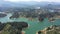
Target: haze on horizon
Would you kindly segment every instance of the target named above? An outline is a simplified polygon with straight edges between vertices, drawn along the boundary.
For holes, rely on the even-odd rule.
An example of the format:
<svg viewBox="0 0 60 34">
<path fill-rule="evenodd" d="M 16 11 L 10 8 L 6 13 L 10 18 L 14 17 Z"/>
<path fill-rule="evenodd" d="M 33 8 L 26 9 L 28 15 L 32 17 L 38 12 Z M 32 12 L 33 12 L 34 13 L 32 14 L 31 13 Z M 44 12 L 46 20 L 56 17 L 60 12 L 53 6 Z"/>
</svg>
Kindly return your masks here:
<svg viewBox="0 0 60 34">
<path fill-rule="evenodd" d="M 2 0 L 4 1 L 15 2 L 23 2 L 34 1 L 39 2 L 43 1 L 52 2 L 60 2 L 60 0 Z"/>
</svg>

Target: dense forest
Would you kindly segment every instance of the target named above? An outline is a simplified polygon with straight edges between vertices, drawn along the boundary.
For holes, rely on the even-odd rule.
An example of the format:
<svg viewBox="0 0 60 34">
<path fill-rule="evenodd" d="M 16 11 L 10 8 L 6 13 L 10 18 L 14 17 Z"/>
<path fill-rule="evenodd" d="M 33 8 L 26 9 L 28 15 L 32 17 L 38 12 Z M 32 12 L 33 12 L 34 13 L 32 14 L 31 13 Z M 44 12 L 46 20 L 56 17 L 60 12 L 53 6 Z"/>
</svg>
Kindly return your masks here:
<svg viewBox="0 0 60 34">
<path fill-rule="evenodd" d="M 1 23 L 0 21 L 0 29 L 1 33 L 0 34 L 22 34 L 22 29 L 23 29 L 28 27 L 28 23 L 24 22 L 13 22 Z"/>
</svg>

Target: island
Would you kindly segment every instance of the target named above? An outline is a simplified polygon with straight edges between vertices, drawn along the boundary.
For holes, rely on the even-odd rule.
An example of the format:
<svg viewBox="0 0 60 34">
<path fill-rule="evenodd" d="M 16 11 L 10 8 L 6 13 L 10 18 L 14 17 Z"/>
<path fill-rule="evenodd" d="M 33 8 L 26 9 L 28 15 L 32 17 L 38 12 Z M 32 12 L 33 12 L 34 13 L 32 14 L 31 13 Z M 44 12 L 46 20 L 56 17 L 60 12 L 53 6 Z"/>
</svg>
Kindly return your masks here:
<svg viewBox="0 0 60 34">
<path fill-rule="evenodd" d="M 28 23 L 26 22 L 13 22 L 1 23 L 0 21 L 0 34 L 21 34 L 25 32 L 22 31 L 23 29 L 28 27 Z"/>
<path fill-rule="evenodd" d="M 38 31 L 38 34 L 60 34 L 60 25 L 54 25 L 49 27 L 48 27 L 40 31 Z"/>
<path fill-rule="evenodd" d="M 19 16 L 18 12 L 13 12 L 12 17 L 11 15 L 10 19 L 13 18 L 19 18 Z"/>
<path fill-rule="evenodd" d="M 0 18 L 7 16 L 7 14 L 4 14 L 0 13 Z"/>
</svg>

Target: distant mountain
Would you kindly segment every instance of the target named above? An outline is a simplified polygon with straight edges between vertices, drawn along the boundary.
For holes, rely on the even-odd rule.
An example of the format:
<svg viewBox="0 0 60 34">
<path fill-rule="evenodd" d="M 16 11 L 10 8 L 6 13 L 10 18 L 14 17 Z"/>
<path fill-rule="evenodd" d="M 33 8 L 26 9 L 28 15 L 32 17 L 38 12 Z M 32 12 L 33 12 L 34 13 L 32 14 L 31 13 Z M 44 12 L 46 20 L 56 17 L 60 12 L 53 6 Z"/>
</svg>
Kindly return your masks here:
<svg viewBox="0 0 60 34">
<path fill-rule="evenodd" d="M 60 3 L 56 2 L 38 2 L 34 1 L 26 2 L 18 2 L 16 3 L 4 1 L 0 0 L 0 7 L 38 7 L 49 8 L 53 8 L 58 7 L 59 8 L 60 7 Z"/>
</svg>

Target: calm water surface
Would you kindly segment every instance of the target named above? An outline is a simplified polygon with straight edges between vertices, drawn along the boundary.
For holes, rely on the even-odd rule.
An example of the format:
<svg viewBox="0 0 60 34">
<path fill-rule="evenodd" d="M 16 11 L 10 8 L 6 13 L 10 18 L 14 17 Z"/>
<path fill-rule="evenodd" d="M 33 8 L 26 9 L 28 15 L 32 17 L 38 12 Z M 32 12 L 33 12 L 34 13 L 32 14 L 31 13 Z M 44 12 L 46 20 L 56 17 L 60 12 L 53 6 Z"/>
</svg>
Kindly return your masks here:
<svg viewBox="0 0 60 34">
<path fill-rule="evenodd" d="M 18 21 L 16 22 L 21 21 L 23 21 L 28 23 L 29 25 L 29 27 L 22 31 L 25 31 L 25 34 L 36 34 L 36 32 L 45 28 L 52 25 L 60 25 L 60 19 L 57 20 L 56 19 L 54 23 L 51 22 L 50 23 L 46 17 L 43 22 L 38 22 L 38 19 L 34 19 L 33 21 L 26 19 L 28 18 L 23 18 L 13 19 L 9 19 L 9 17 L 13 15 L 9 14 L 11 13 L 7 14 L 7 16 L 3 18 L 0 18 L 0 22 L 5 23 L 5 22 L 9 22 Z"/>
</svg>

